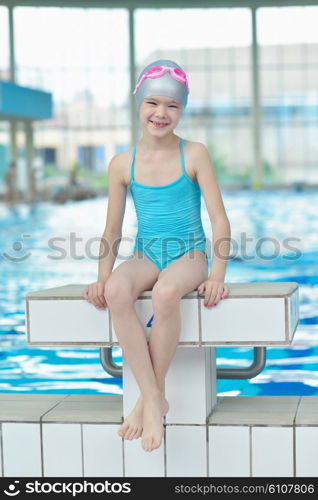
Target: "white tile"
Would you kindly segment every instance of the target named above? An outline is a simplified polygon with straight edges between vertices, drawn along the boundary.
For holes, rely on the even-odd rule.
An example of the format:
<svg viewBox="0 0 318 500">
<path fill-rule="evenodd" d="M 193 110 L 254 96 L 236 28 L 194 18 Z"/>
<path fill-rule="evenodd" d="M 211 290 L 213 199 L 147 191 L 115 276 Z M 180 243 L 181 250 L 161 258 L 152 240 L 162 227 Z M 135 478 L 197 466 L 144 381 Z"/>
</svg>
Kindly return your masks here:
<svg viewBox="0 0 318 500">
<path fill-rule="evenodd" d="M 123 477 L 123 460 L 122 439 L 118 436 L 117 431 L 120 425 L 113 425 L 109 424 L 103 425 L 83 424 L 83 444 L 84 466 L 84 477 Z"/>
<path fill-rule="evenodd" d="M 41 452 L 40 429 L 40 424 L 32 423 L 2 423 L 3 454 L 4 460 L 4 476 L 9 477 L 17 477 L 42 476 L 41 463 Z"/>
<path fill-rule="evenodd" d="M 250 451 L 249 426 L 209 426 L 209 477 L 250 477 Z"/>
<path fill-rule="evenodd" d="M 166 426 L 166 456 L 167 476 L 172 477 L 207 477 L 207 453 L 206 430 L 206 426 L 172 425 Z"/>
<path fill-rule="evenodd" d="M 141 445 L 141 438 L 130 440 L 123 440 L 124 444 L 125 477 L 164 477 L 164 440 L 159 448 L 149 452 L 144 451 Z"/>
<path fill-rule="evenodd" d="M 293 477 L 293 427 L 252 427 L 252 476 L 255 477 Z"/>
<path fill-rule="evenodd" d="M 290 297 L 288 297 L 288 302 L 289 326 L 289 339 L 292 340 L 294 333 L 299 317 L 299 289 L 298 287 Z"/>
<path fill-rule="evenodd" d="M 60 477 L 82 477 L 82 457 L 81 434 L 81 424 L 43 424 L 42 427 L 44 474 L 45 477 L 51 477 L 55 476 Z"/>
<path fill-rule="evenodd" d="M 95 342 L 102 343 L 109 342 L 108 309 L 99 310 L 85 300 L 68 300 L 29 300 L 30 342 L 48 342 L 52 343 L 83 342 L 90 343 Z"/>
<path fill-rule="evenodd" d="M 296 412 L 299 401 L 299 396 L 225 396 L 218 398 L 218 403 L 209 420 L 209 424 L 232 425 L 241 425 L 260 426 L 262 425 L 274 427 L 281 426 L 292 426 L 294 422 Z"/>
<path fill-rule="evenodd" d="M 180 307 L 181 317 L 181 329 L 180 342 L 199 342 L 199 323 L 198 298 L 192 298 L 190 299 L 181 299 Z"/>
<path fill-rule="evenodd" d="M 166 378 L 166 397 L 170 405 L 169 411 L 166 417 L 166 423 L 176 424 L 180 423 L 189 424 L 205 424 L 207 417 L 216 401 L 216 377 L 215 348 L 207 347 L 201 347 L 179 346 L 176 352 L 168 371 Z"/>
<path fill-rule="evenodd" d="M 221 344 L 225 342 L 245 342 L 250 341 L 254 343 L 258 341 L 286 341 L 285 326 L 285 315 L 284 298 L 230 298 L 219 302 L 217 306 L 210 309 L 205 307 L 201 298 L 201 316 L 202 342 L 218 342 Z M 260 321 L 261 317 L 265 321 Z"/>
<path fill-rule="evenodd" d="M 149 338 L 151 327 L 146 327 L 153 314 L 152 303 L 151 299 L 140 299 L 135 301 L 135 308 L 137 315 L 139 318 L 143 327 L 146 337 Z M 111 319 L 112 338 L 112 342 L 118 342 L 118 339 L 114 327 L 112 320 Z"/>
<path fill-rule="evenodd" d="M 318 477 L 318 427 L 314 426 L 310 426 L 306 427 L 305 426 L 301 427 L 296 427 L 296 477 Z"/>
<path fill-rule="evenodd" d="M 206 378 L 205 382 L 206 390 L 206 412 L 207 416 L 211 414 L 212 410 L 216 407 L 217 403 L 217 375 L 216 352 L 216 348 L 211 346 L 205 346 L 205 372 Z"/>
</svg>

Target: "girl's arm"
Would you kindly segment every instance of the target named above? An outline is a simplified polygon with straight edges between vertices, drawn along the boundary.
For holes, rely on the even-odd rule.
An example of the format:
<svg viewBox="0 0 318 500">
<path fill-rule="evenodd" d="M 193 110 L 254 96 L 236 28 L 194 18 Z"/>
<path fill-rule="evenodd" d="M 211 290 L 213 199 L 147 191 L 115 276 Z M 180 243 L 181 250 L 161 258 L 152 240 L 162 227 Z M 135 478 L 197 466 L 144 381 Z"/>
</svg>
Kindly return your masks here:
<svg viewBox="0 0 318 500">
<path fill-rule="evenodd" d="M 123 180 L 122 171 L 122 164 L 121 155 L 116 155 L 111 161 L 108 168 L 108 202 L 106 222 L 100 245 L 99 254 L 98 276 L 97 281 L 84 288 L 82 294 L 85 299 L 99 309 L 107 307 L 104 291 L 105 284 L 111 274 L 117 255 L 122 233 L 122 224 L 125 210 L 127 186 Z"/>
<path fill-rule="evenodd" d="M 122 225 L 125 211 L 126 201 L 127 186 L 124 182 L 121 165 L 121 155 L 115 155 L 109 164 L 108 173 L 108 201 L 106 223 L 103 233 L 100 246 L 99 254 L 98 281 L 106 282 L 112 271 L 118 252 L 118 248 L 121 240 L 122 232 Z"/>
<path fill-rule="evenodd" d="M 204 198 L 209 215 L 212 227 L 213 250 L 213 254 L 211 270 L 208 279 L 214 284 L 209 292 L 206 289 L 206 301 L 210 306 L 215 298 L 216 302 L 218 301 L 223 292 L 223 298 L 228 294 L 228 288 L 225 284 L 221 292 L 222 285 L 218 286 L 217 283 L 222 284 L 224 281 L 230 248 L 231 230 L 229 221 L 224 206 L 221 193 L 217 182 L 211 160 L 207 148 L 201 143 L 196 143 L 196 155 L 195 168 L 196 176 Z M 199 287 L 199 293 L 203 290 Z"/>
</svg>

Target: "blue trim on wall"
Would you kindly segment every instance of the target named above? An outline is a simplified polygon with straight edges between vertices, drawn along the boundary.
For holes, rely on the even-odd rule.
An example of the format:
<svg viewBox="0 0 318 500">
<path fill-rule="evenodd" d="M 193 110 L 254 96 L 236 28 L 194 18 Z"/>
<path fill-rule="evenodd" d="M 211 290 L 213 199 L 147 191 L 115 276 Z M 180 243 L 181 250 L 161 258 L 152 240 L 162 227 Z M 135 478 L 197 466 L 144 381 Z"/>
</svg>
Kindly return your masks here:
<svg viewBox="0 0 318 500">
<path fill-rule="evenodd" d="M 19 86 L 11 82 L 0 81 L 0 118 L 6 119 L 15 118 L 31 120 L 39 120 L 52 118 L 53 107 L 52 100 L 52 94 L 41 90 L 33 89 L 26 87 Z"/>
</svg>

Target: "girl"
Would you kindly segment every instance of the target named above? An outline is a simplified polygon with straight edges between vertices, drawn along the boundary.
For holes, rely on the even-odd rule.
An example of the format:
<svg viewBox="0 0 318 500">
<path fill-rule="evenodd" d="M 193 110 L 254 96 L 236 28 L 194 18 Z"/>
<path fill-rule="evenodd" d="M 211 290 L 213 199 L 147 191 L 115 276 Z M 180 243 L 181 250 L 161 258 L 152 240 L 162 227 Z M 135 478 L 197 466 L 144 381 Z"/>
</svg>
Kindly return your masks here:
<svg viewBox="0 0 318 500">
<path fill-rule="evenodd" d="M 102 257 L 102 243 L 100 254 L 98 280 L 84 289 L 82 296 L 97 308 L 109 307 L 116 333 L 124 356 L 131 368 L 140 389 L 141 394 L 131 414 L 127 417 L 118 431 L 119 436 L 129 440 L 140 437 L 144 451 L 152 451 L 161 445 L 163 434 L 163 416 L 167 414 L 169 405 L 164 395 L 165 377 L 177 347 L 181 330 L 180 301 L 182 297 L 197 288 L 199 293 L 205 296 L 205 306 L 209 308 L 228 296 L 229 288 L 224 283 L 226 263 L 229 252 L 230 226 L 207 150 L 203 144 L 182 139 L 174 133 L 186 105 L 189 89 L 186 73 L 172 60 L 158 60 L 145 67 L 139 76 L 134 92 L 142 128 L 142 137 L 132 150 L 115 155 L 109 166 L 109 197 L 106 224 L 102 239 L 112 251 Z M 138 231 L 132 256 L 112 271 L 120 241 L 128 184 L 134 201 L 138 222 Z M 152 289 L 154 319 L 148 345 L 143 327 L 134 307 L 134 303 L 143 291 Z M 212 269 L 208 275 L 206 240 L 201 221 L 200 206 L 201 191 L 204 197 L 213 229 L 214 252 Z"/>
</svg>

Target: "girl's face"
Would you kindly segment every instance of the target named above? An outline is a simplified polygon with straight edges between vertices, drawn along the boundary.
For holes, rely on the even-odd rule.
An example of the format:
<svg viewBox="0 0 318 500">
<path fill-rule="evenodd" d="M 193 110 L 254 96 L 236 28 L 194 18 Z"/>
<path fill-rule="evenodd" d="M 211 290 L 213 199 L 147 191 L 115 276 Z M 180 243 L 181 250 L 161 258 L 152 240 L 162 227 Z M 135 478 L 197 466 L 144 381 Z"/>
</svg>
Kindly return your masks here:
<svg viewBox="0 0 318 500">
<path fill-rule="evenodd" d="M 182 107 L 179 102 L 169 97 L 163 96 L 152 96 L 144 99 L 142 102 L 139 109 L 139 117 L 143 127 L 152 134 L 163 136 L 175 129 L 181 117 L 182 111 Z"/>
</svg>

